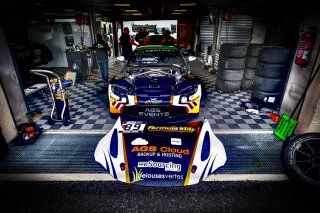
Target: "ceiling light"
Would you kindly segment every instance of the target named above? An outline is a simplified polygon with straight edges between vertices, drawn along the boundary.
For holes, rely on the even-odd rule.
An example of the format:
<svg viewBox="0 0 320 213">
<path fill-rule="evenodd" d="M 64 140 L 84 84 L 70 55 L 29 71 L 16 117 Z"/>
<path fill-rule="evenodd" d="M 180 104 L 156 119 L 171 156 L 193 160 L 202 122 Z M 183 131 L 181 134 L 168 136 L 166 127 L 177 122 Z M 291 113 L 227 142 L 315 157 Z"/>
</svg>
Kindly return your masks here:
<svg viewBox="0 0 320 213">
<path fill-rule="evenodd" d="M 183 13 L 178 13 L 174 12 L 171 14 L 175 15 L 179 15 Z"/>
<path fill-rule="evenodd" d="M 196 6 L 197 3 L 181 3 L 180 6 Z"/>
<path fill-rule="evenodd" d="M 112 5 L 115 5 L 113 6 L 125 7 L 132 6 L 130 4 L 120 3 L 116 3 Z"/>
<path fill-rule="evenodd" d="M 189 10 L 183 9 L 176 9 L 175 12 L 187 12 Z"/>
<path fill-rule="evenodd" d="M 142 16 L 142 14 L 140 13 L 133 13 L 130 15 L 137 16 Z"/>
<path fill-rule="evenodd" d="M 131 10 L 125 10 L 123 11 L 130 12 L 138 12 L 138 10 L 133 9 Z"/>
</svg>

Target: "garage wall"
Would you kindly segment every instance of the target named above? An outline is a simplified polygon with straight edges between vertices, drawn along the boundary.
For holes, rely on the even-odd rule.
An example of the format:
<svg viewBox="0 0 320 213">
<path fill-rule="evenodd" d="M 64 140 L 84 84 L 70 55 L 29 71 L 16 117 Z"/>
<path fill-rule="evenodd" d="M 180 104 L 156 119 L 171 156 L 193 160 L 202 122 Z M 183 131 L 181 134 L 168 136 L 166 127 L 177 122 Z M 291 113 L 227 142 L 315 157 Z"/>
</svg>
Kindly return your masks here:
<svg viewBox="0 0 320 213">
<path fill-rule="evenodd" d="M 312 8 L 308 8 L 306 15 L 303 30 L 307 31 L 310 25 L 316 26 L 318 28 L 318 32 L 316 36 L 316 40 L 308 66 L 305 69 L 295 64 L 292 65 L 292 69 L 289 77 L 287 87 L 285 92 L 281 109 L 280 113 L 291 114 L 298 101 L 305 89 L 308 81 L 312 72 L 314 71 L 315 65 L 318 65 L 320 61 L 319 56 L 317 52 L 320 45 L 320 17 L 317 10 Z M 315 127 L 314 117 L 319 110 L 318 105 L 320 97 L 320 72 L 310 87 L 303 105 L 298 125 L 296 131 L 299 133 L 303 133 L 308 132 L 311 130 L 320 132 L 320 129 Z M 297 112 L 294 117 L 296 119 Z"/>
<path fill-rule="evenodd" d="M 58 23 L 36 24 L 30 25 L 29 30 L 29 34 L 30 38 L 42 43 L 46 44 L 52 51 L 54 60 L 45 65 L 40 65 L 43 67 L 67 67 L 68 65 L 66 56 L 65 52 L 67 48 L 71 48 L 66 45 L 65 36 L 72 36 L 74 39 L 74 43 L 77 44 L 81 43 L 81 36 L 82 32 L 81 31 L 83 27 L 83 40 L 85 46 L 90 47 L 93 45 L 89 25 L 80 26 L 72 22 L 66 22 L 66 24 L 70 24 L 72 30 L 69 34 L 65 34 L 63 27 L 63 23 Z"/>
<path fill-rule="evenodd" d="M 7 143 L 11 142 L 17 135 L 17 131 L 15 127 L 15 124 L 14 119 L 10 110 L 9 104 L 5 95 L 1 81 L 0 82 L 0 115 L 1 113 L 0 120 L 0 124 L 3 135 L 4 136 Z"/>
<path fill-rule="evenodd" d="M 221 24 L 220 40 L 220 44 L 225 43 L 245 43 L 249 44 L 251 41 L 252 32 L 253 28 L 254 21 L 252 17 L 251 16 L 241 15 L 235 15 L 231 18 L 233 19 L 229 22 L 227 21 L 222 21 Z"/>
<path fill-rule="evenodd" d="M 200 33 L 199 37 L 201 46 L 201 56 L 206 56 L 208 48 L 210 45 L 212 48 L 213 41 L 214 25 L 214 21 L 213 16 L 202 16 L 200 22 Z"/>
<path fill-rule="evenodd" d="M 20 86 L 20 79 L 18 74 L 17 74 L 13 59 L 10 51 L 8 45 L 6 37 L 2 29 L 2 25 L 0 23 L 0 50 L 1 48 L 0 55 L 0 77 L 2 84 L 4 93 L 6 94 L 7 99 L 1 99 L 1 102 L 7 100 L 13 115 L 15 123 L 18 125 L 28 121 L 28 112 L 27 107 L 25 103 L 23 92 Z M 2 113 L 0 117 L 4 116 Z"/>
</svg>

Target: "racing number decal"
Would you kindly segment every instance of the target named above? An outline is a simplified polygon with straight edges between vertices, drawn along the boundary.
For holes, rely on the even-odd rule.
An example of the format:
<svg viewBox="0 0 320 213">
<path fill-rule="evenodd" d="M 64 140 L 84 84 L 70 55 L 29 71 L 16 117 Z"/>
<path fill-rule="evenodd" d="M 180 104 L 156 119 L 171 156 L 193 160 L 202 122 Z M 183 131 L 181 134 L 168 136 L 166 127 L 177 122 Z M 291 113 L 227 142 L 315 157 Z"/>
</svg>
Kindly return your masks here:
<svg viewBox="0 0 320 213">
<path fill-rule="evenodd" d="M 141 133 L 143 132 L 146 125 L 146 123 L 145 122 L 133 121 L 125 121 L 122 125 L 124 132 L 125 133 Z"/>
</svg>

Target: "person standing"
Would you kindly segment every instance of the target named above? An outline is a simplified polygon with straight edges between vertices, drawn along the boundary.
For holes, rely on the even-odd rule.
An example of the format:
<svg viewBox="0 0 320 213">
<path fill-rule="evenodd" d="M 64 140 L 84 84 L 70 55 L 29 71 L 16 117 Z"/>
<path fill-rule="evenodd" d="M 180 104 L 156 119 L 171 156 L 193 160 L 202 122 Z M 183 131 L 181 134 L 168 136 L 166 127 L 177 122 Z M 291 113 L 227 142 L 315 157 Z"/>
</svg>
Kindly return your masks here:
<svg viewBox="0 0 320 213">
<path fill-rule="evenodd" d="M 119 41 L 120 39 L 120 44 L 122 48 L 122 54 L 126 60 L 128 59 L 130 54 L 131 54 L 132 50 L 132 45 L 136 45 L 134 41 L 130 38 L 129 32 L 129 28 L 127 27 L 125 27 L 123 31 L 123 34 L 120 36 Z"/>
<path fill-rule="evenodd" d="M 105 84 L 108 84 L 108 57 L 112 56 L 111 55 L 111 49 L 107 43 L 102 39 L 102 35 L 101 34 L 97 34 L 96 37 L 96 41 L 93 46 L 94 50 L 95 50 L 97 62 L 99 66 L 99 68 L 101 72 L 102 78 Z"/>
<path fill-rule="evenodd" d="M 171 36 L 171 32 L 168 30 L 166 30 L 165 35 L 164 34 L 163 39 L 158 43 L 161 45 L 166 45 L 171 46 L 175 45 L 175 39 Z"/>
<path fill-rule="evenodd" d="M 144 33 L 142 28 L 140 28 L 138 33 L 137 33 L 135 37 L 135 41 L 139 43 L 139 45 L 143 45 L 143 41 Z"/>
</svg>

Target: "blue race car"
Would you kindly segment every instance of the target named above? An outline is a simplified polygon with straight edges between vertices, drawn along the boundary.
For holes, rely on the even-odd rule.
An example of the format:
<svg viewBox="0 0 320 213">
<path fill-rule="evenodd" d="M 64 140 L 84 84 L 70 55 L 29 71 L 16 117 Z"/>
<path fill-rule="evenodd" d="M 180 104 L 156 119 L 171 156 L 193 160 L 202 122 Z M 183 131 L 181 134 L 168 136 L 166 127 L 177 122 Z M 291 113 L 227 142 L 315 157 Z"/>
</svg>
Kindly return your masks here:
<svg viewBox="0 0 320 213">
<path fill-rule="evenodd" d="M 164 118 L 168 119 L 174 117 L 189 115 L 195 115 L 199 114 L 202 91 L 200 81 L 191 75 L 191 70 L 189 66 L 189 62 L 197 58 L 193 56 L 189 56 L 187 62 L 178 48 L 174 46 L 152 45 L 136 47 L 126 62 L 122 56 L 117 59 L 126 63 L 123 67 L 121 76 L 117 76 L 110 81 L 109 88 L 109 92 L 110 114 L 124 114 L 141 118 Z"/>
</svg>

